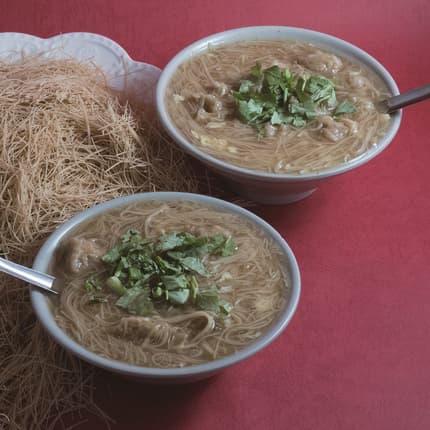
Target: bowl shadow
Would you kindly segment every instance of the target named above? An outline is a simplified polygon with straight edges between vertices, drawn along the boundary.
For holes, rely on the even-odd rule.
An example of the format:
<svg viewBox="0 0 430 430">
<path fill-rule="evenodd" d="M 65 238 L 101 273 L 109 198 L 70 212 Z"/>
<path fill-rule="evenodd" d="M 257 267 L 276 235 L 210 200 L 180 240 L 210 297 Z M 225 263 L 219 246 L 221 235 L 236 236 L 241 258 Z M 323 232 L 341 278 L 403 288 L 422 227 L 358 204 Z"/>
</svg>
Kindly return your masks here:
<svg viewBox="0 0 430 430">
<path fill-rule="evenodd" d="M 102 370 L 97 370 L 95 381 L 95 399 L 100 408 L 106 412 L 114 422 L 111 425 L 112 429 L 141 429 L 144 421 L 146 429 L 161 428 L 165 430 L 185 428 L 196 405 L 198 399 L 204 397 L 204 392 L 210 388 L 220 375 L 216 375 L 206 379 L 186 384 L 170 385 L 154 385 L 128 379 L 118 375 L 114 375 Z M 98 426 L 90 426 L 88 421 L 84 428 L 101 429 L 100 419 L 98 419 Z M 141 410 L 142 421 L 136 422 L 137 410 Z"/>
</svg>

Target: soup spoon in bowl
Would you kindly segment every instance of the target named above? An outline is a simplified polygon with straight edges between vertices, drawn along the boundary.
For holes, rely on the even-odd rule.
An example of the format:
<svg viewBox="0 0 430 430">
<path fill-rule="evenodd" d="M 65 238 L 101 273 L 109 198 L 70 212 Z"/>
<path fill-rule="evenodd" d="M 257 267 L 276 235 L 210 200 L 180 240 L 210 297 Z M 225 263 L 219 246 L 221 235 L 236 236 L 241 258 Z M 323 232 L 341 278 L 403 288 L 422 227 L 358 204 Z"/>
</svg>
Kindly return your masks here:
<svg viewBox="0 0 430 430">
<path fill-rule="evenodd" d="M 0 271 L 19 279 L 27 282 L 41 289 L 49 292 L 55 294 L 60 294 L 54 288 L 56 278 L 52 276 L 18 264 L 12 262 L 0 257 Z"/>
<path fill-rule="evenodd" d="M 389 98 L 382 101 L 378 103 L 378 110 L 385 113 L 391 113 L 397 110 L 410 105 L 417 103 L 426 99 L 430 98 L 430 84 L 426 85 Z"/>
</svg>

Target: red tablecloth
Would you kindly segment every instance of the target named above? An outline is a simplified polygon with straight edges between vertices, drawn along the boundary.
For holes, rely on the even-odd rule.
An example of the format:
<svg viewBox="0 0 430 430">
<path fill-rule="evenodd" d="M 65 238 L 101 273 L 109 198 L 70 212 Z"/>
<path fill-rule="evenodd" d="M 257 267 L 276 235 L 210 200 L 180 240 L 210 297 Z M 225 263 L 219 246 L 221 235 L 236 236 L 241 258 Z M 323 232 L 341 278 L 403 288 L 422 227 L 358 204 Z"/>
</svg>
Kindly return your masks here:
<svg viewBox="0 0 430 430">
<path fill-rule="evenodd" d="M 367 165 L 331 181 L 306 200 L 285 207 L 260 207 L 255 210 L 279 230 L 296 253 L 302 272 L 302 294 L 297 313 L 284 333 L 263 352 L 210 380 L 187 386 L 148 388 L 102 372 L 97 385 L 97 397 L 117 423 L 113 429 L 213 430 L 218 429 L 368 430 L 430 429 L 430 105 L 428 101 L 406 109 L 400 131 L 388 149 Z M 19 31 L 47 37 L 61 32 L 86 31 L 101 33 L 117 41 L 136 59 L 163 67 L 172 55 L 191 42 L 208 34 L 239 26 L 266 24 L 288 25 L 315 29 L 343 38 L 366 50 L 387 67 L 403 91 L 430 81 L 430 0 L 283 1 L 250 0 L 246 1 L 124 0 L 60 1 L 0 0 L 0 31 Z M 95 430 L 103 427 L 99 420 L 89 417 L 88 422 L 78 428 Z"/>
</svg>

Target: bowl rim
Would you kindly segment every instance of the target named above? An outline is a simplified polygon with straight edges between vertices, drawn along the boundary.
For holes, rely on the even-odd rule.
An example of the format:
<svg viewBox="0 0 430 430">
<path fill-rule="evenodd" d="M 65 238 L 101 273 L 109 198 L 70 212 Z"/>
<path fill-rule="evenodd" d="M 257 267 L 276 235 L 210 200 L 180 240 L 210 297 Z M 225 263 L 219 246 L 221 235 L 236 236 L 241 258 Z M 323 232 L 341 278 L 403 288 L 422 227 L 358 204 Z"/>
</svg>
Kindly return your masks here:
<svg viewBox="0 0 430 430">
<path fill-rule="evenodd" d="M 194 55 L 205 52 L 210 45 L 219 46 L 243 40 L 272 40 L 289 39 L 302 40 L 332 51 L 338 52 L 363 64 L 380 77 L 393 95 L 399 94 L 398 87 L 388 70 L 372 56 L 357 46 L 337 37 L 325 33 L 303 28 L 287 26 L 251 26 L 232 29 L 210 35 L 198 40 L 187 46 L 176 54 L 168 63 L 162 71 L 156 87 L 156 107 L 159 119 L 169 135 L 188 153 L 216 170 L 238 177 L 255 179 L 267 182 L 284 182 L 289 179 L 299 182 L 326 178 L 344 173 L 368 162 L 384 150 L 390 143 L 396 134 L 400 126 L 402 115 L 402 109 L 392 115 L 392 122 L 386 133 L 379 142 L 377 146 L 367 151 L 360 156 L 348 162 L 329 169 L 297 175 L 288 173 L 274 173 L 244 168 L 221 160 L 205 152 L 195 145 L 189 142 L 179 131 L 170 119 L 165 103 L 165 95 L 169 84 L 178 66 L 188 60 Z"/>
<path fill-rule="evenodd" d="M 299 268 L 293 252 L 281 235 L 268 223 L 248 210 L 229 202 L 216 198 L 198 194 L 177 192 L 153 192 L 135 194 L 121 197 L 96 205 L 76 215 L 62 225 L 49 236 L 36 255 L 33 266 L 35 270 L 43 271 L 47 270 L 54 251 L 60 241 L 76 226 L 89 218 L 114 208 L 135 202 L 154 200 L 162 201 L 171 200 L 186 200 L 208 205 L 241 215 L 253 222 L 278 243 L 286 257 L 291 284 L 291 288 L 289 300 L 277 318 L 267 331 L 253 343 L 236 353 L 207 363 L 179 368 L 171 368 L 165 369 L 137 366 L 103 357 L 85 348 L 71 338 L 56 324 L 50 309 L 48 295 L 31 286 L 31 300 L 33 308 L 41 324 L 53 339 L 66 349 L 85 361 L 104 369 L 125 375 L 140 377 L 151 377 L 157 379 L 184 378 L 201 375 L 214 373 L 243 360 L 253 355 L 268 345 L 281 334 L 290 321 L 296 310 L 300 295 L 301 285 Z"/>
</svg>

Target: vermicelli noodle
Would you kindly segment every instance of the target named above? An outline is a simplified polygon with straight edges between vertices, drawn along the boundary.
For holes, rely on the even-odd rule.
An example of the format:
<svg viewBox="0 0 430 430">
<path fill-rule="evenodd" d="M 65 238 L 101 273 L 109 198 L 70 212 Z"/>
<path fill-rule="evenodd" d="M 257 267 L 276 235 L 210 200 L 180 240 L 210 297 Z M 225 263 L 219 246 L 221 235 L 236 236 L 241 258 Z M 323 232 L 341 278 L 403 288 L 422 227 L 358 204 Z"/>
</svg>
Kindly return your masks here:
<svg viewBox="0 0 430 430">
<path fill-rule="evenodd" d="M 347 162 L 360 156 L 377 144 L 386 131 L 390 123 L 390 116 L 377 111 L 375 104 L 389 95 L 388 90 L 376 75 L 357 62 L 333 54 L 311 45 L 299 42 L 274 40 L 243 42 L 210 48 L 203 54 L 197 55 L 180 66 L 169 85 L 166 101 L 170 118 L 182 134 L 200 149 L 219 159 L 247 169 L 277 173 L 297 174 L 320 171 Z M 287 69 L 295 76 L 321 75 L 334 81 L 338 101 L 349 100 L 356 108 L 355 113 L 333 118 L 329 110 L 323 110 L 303 127 L 291 125 L 272 126 L 268 123 L 261 134 L 253 127 L 238 120 L 236 102 L 231 90 L 238 90 L 240 81 L 249 78 L 250 69 L 259 62 L 264 69 L 276 65 L 282 70 Z"/>
<path fill-rule="evenodd" d="M 281 252 L 273 240 L 265 237 L 258 227 L 241 216 L 187 201 L 157 202 L 153 201 L 134 204 L 100 215 L 74 230 L 63 242 L 63 247 L 71 247 L 70 239 L 83 243 L 87 240 L 95 241 L 104 249 L 111 249 L 129 228 L 146 233 L 145 238 L 154 238 L 166 231 L 186 231 L 202 236 L 224 234 L 234 239 L 237 249 L 233 255 L 226 257 L 217 257 L 206 261 L 210 273 L 214 274 L 210 281 L 218 285 L 221 299 L 226 300 L 232 305 L 231 313 L 224 317 L 212 311 L 180 306 L 172 306 L 154 310 L 154 315 L 148 316 L 131 315 L 119 307 L 110 299 L 104 303 L 89 303 L 84 285 L 89 272 L 101 271 L 97 261 L 82 273 L 72 273 L 68 271 L 69 264 L 61 257 L 57 257 L 57 263 L 53 265 L 55 275 L 61 280 L 63 287 L 59 304 L 54 298 L 53 307 L 58 324 L 77 342 L 92 351 L 105 357 L 147 367 L 181 367 L 199 364 L 232 354 L 256 340 L 274 320 L 287 299 L 289 292 L 289 282 Z"/>
</svg>

